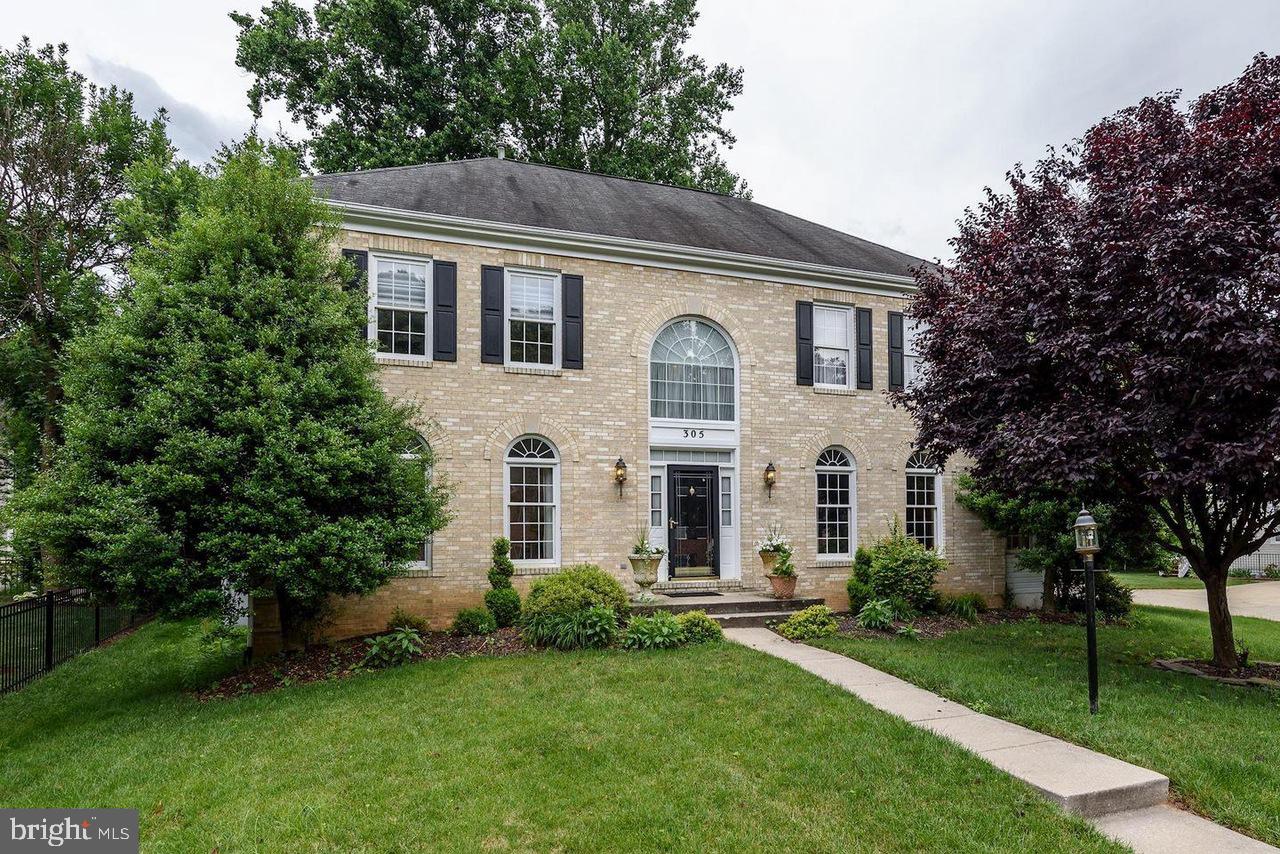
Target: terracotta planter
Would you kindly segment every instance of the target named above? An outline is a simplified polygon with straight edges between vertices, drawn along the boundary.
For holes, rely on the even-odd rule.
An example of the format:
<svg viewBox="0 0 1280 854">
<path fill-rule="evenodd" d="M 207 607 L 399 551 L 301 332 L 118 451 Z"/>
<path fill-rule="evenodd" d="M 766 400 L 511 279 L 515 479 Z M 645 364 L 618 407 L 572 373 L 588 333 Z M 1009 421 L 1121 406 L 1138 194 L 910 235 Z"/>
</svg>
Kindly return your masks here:
<svg viewBox="0 0 1280 854">
<path fill-rule="evenodd" d="M 779 576 L 771 574 L 767 575 L 772 587 L 775 599 L 789 599 L 793 598 L 797 582 L 797 576 Z"/>
<path fill-rule="evenodd" d="M 641 589 L 641 598 L 643 599 L 649 595 L 649 589 L 657 582 L 658 570 L 662 557 L 642 557 L 633 555 L 629 557 L 633 572 L 634 581 Z"/>
<path fill-rule="evenodd" d="M 774 567 L 778 561 L 779 557 L 778 552 L 770 551 L 760 551 L 759 555 L 763 565 L 765 574 L 771 575 Z"/>
</svg>

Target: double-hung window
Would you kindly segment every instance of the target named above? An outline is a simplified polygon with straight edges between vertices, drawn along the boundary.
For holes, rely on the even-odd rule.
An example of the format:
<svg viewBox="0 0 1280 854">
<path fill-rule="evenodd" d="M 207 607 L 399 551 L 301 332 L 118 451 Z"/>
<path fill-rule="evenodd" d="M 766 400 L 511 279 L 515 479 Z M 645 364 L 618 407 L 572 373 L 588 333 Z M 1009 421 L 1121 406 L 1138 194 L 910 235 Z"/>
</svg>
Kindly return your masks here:
<svg viewBox="0 0 1280 854">
<path fill-rule="evenodd" d="M 925 456 L 917 452 L 909 458 L 906 468 L 906 535 L 930 549 L 936 549 L 940 540 L 938 470 Z"/>
<path fill-rule="evenodd" d="M 509 365 L 548 368 L 558 367 L 560 358 L 557 332 L 560 321 L 560 276 L 553 273 L 507 269 L 506 274 L 506 311 L 507 317 L 506 360 Z"/>
<path fill-rule="evenodd" d="M 372 255 L 370 267 L 370 332 L 376 337 L 378 353 L 414 358 L 427 359 L 431 353 L 430 330 L 428 314 L 431 303 L 431 272 L 429 259 L 411 257 Z"/>
<path fill-rule="evenodd" d="M 821 386 L 848 388 L 850 384 L 850 372 L 852 335 L 851 312 L 849 308 L 815 305 L 813 310 L 814 334 L 814 384 Z"/>
<path fill-rule="evenodd" d="M 559 457 L 553 445 L 541 437 L 525 436 L 514 442 L 506 454 L 506 517 L 512 560 L 518 563 L 554 563 L 559 557 Z"/>
<path fill-rule="evenodd" d="M 841 448 L 832 447 L 822 451 L 816 462 L 816 510 L 818 555 L 826 557 L 847 557 L 852 555 L 855 541 L 854 520 L 855 490 L 855 477 L 852 457 Z"/>
</svg>

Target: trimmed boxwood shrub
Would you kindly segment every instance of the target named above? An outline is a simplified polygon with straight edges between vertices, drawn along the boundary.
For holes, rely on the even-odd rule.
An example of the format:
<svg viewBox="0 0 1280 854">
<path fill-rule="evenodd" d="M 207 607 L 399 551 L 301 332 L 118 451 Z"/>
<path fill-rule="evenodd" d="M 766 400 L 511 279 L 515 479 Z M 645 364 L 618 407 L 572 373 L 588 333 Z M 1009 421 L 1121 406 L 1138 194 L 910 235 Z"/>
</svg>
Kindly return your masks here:
<svg viewBox="0 0 1280 854">
<path fill-rule="evenodd" d="M 567 615 L 595 606 L 603 606 L 611 609 L 617 614 L 625 613 L 628 605 L 627 594 L 619 582 L 597 566 L 589 564 L 578 564 L 538 580 L 532 586 L 523 606 L 523 613 L 526 620 L 545 614 Z"/>
<path fill-rule="evenodd" d="M 514 565 L 510 558 L 510 540 L 505 537 L 499 537 L 494 540 L 491 548 L 492 558 L 492 564 L 488 574 L 488 581 L 493 589 L 511 588 L 511 579 L 514 574 Z"/>
<path fill-rule="evenodd" d="M 723 639 L 723 630 L 719 623 L 707 615 L 706 611 L 694 610 L 681 613 L 676 616 L 676 620 L 682 631 L 686 643 L 701 643 L 719 640 Z"/>
<path fill-rule="evenodd" d="M 462 636 L 470 636 L 490 634 L 498 628 L 493 614 L 486 607 L 472 607 L 459 611 L 453 623 L 452 630 L 454 634 Z"/>
<path fill-rule="evenodd" d="M 777 627 L 777 632 L 788 639 L 800 641 L 817 639 L 834 635 L 838 629 L 838 623 L 831 608 L 824 605 L 814 605 L 795 613 Z"/>
<path fill-rule="evenodd" d="M 658 611 L 652 614 L 633 617 L 628 624 L 623 640 L 623 646 L 632 649 L 665 649 L 677 647 L 686 642 L 681 625 L 674 615 L 665 611 Z"/>
<path fill-rule="evenodd" d="M 488 590 L 484 597 L 485 607 L 493 614 L 497 627 L 502 628 L 515 625 L 519 618 L 521 609 L 521 601 L 518 593 L 512 586 Z"/>
</svg>

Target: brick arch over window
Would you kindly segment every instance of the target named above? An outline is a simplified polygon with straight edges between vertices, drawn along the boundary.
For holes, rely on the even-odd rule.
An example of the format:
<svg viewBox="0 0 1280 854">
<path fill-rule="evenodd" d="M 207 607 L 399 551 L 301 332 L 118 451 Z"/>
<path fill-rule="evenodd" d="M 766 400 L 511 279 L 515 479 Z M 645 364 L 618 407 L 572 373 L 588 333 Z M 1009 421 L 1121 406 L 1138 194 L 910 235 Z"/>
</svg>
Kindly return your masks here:
<svg viewBox="0 0 1280 854">
<path fill-rule="evenodd" d="M 643 361 L 646 376 L 651 346 L 658 333 L 673 319 L 685 316 L 707 318 L 722 328 L 729 337 L 737 353 L 740 365 L 744 368 L 754 365 L 756 360 L 747 329 L 731 315 L 710 302 L 701 298 L 694 296 L 669 299 L 658 304 L 647 313 L 636 319 L 630 355 Z"/>
<path fill-rule="evenodd" d="M 483 456 L 486 460 L 502 460 L 511 442 L 523 435 L 535 435 L 544 437 L 552 442 L 558 449 L 562 460 L 567 461 L 578 462 L 580 458 L 579 446 L 573 435 L 564 427 L 556 421 L 543 415 L 515 416 L 498 425 L 486 438 Z"/>
<path fill-rule="evenodd" d="M 452 459 L 454 454 L 453 442 L 448 432 L 435 420 L 414 421 L 412 426 L 428 444 L 437 460 L 445 460 Z"/>
<path fill-rule="evenodd" d="M 869 449 L 861 440 L 849 431 L 836 428 L 819 431 L 809 436 L 804 443 L 800 463 L 802 468 L 811 468 L 823 450 L 829 447 L 843 447 L 853 456 L 854 467 L 862 473 L 876 467 L 876 461 Z"/>
</svg>

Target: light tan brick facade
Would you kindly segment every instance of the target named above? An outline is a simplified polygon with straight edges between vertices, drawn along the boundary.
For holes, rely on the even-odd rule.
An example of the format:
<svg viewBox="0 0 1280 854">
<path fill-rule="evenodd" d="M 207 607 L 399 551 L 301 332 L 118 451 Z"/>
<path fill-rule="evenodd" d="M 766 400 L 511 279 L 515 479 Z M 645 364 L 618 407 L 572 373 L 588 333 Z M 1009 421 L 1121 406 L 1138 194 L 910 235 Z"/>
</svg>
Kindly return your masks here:
<svg viewBox="0 0 1280 854">
<path fill-rule="evenodd" d="M 823 596 L 835 608 L 845 608 L 849 560 L 819 560 L 816 549 L 814 460 L 825 447 L 838 444 L 856 458 L 856 541 L 865 544 L 882 535 L 893 517 L 905 515 L 905 472 L 914 431 L 907 414 L 886 402 L 888 311 L 903 311 L 904 299 L 888 291 L 862 293 L 636 264 L 347 230 L 341 248 L 408 253 L 457 264 L 457 361 L 423 364 L 380 357 L 382 384 L 388 393 L 421 406 L 421 430 L 437 456 L 436 474 L 450 486 L 452 522 L 435 538 L 432 569 L 396 580 L 372 596 L 339 602 L 330 635 L 348 636 L 380 630 L 397 605 L 445 626 L 457 609 L 483 601 L 491 540 L 504 534 L 504 454 L 512 439 L 529 433 L 552 441 L 560 453 L 560 565 L 591 561 L 611 571 L 633 590 L 626 558 L 636 530 L 647 524 L 650 496 L 649 347 L 656 333 L 673 318 L 688 316 L 711 319 L 730 337 L 738 355 L 740 446 L 737 451 L 733 523 L 738 527 L 736 561 L 743 588 L 768 589 L 753 545 L 771 523 L 782 527 L 795 543 L 800 595 Z M 481 265 L 514 266 L 552 270 L 584 276 L 584 369 L 539 374 L 481 362 Z M 834 392 L 796 384 L 795 305 L 797 300 L 854 305 L 872 310 L 874 389 Z M 939 585 L 950 591 L 977 592 L 995 602 L 1005 591 L 1002 544 L 954 502 L 955 464 L 941 476 L 942 551 L 951 567 Z M 630 472 L 621 497 L 611 475 L 617 457 L 625 458 Z M 771 495 L 761 473 L 771 461 L 779 472 Z M 517 570 L 516 587 L 525 590 L 535 573 Z"/>
</svg>

